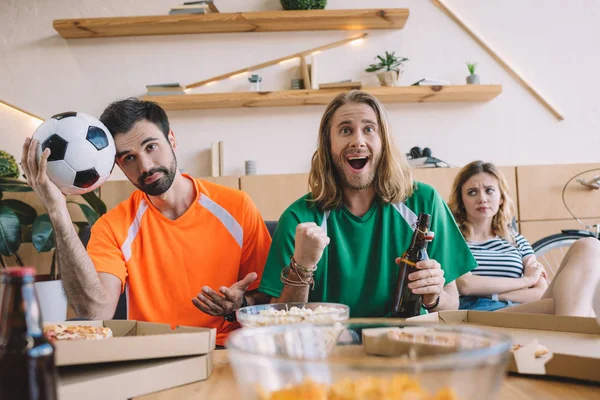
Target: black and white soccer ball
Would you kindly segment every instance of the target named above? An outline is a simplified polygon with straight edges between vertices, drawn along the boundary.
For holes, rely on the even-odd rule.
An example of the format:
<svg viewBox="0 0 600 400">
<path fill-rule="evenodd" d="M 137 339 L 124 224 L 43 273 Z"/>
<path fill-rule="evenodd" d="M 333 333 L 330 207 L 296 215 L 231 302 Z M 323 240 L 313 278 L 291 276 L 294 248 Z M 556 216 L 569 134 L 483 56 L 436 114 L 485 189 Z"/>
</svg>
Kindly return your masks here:
<svg viewBox="0 0 600 400">
<path fill-rule="evenodd" d="M 51 152 L 48 161 L 47 174 L 63 193 L 69 195 L 80 195 L 91 191 L 97 188 L 107 180 L 111 173 L 115 163 L 116 148 L 111 134 L 104 124 L 97 119 L 84 113 L 72 112 L 65 112 L 52 117 L 40 125 L 33 135 L 33 139 L 38 141 L 37 157 L 38 163 L 45 148 L 50 148 Z"/>
</svg>

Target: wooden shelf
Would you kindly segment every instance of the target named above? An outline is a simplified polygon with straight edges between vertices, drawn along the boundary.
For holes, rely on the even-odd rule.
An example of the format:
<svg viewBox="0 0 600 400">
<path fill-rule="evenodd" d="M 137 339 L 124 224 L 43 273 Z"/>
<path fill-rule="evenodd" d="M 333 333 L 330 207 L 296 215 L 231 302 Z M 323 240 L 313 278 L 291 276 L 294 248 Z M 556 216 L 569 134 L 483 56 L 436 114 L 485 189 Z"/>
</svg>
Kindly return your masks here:
<svg viewBox="0 0 600 400">
<path fill-rule="evenodd" d="M 221 13 L 186 15 L 173 15 L 103 18 L 62 19 L 53 21 L 53 27 L 63 38 L 87 38 L 129 36 L 187 34 L 214 33 L 296 31 L 335 30 L 398 29 L 402 29 L 409 15 L 409 9 L 358 9 L 356 10 L 327 10 L 279 11 L 236 13 Z"/>
<path fill-rule="evenodd" d="M 215 109 L 224 108 L 300 106 L 305 105 L 327 105 L 339 93 L 344 90 L 297 90 L 266 92 L 243 92 L 177 95 L 161 96 L 142 96 L 141 100 L 149 100 L 157 103 L 166 110 Z M 502 91 L 502 85 L 454 85 L 450 86 L 420 86 L 363 88 L 384 103 L 452 102 L 476 102 L 488 101 L 499 95 Z"/>
</svg>

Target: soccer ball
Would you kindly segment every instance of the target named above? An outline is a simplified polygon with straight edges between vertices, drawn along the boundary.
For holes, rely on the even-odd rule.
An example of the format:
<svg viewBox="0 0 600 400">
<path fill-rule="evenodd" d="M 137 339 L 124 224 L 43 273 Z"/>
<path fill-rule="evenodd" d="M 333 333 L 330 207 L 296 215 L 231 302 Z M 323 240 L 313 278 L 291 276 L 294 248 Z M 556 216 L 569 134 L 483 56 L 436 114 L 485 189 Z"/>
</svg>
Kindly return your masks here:
<svg viewBox="0 0 600 400">
<path fill-rule="evenodd" d="M 101 121 L 84 113 L 66 112 L 54 116 L 47 120 L 34 132 L 33 138 L 39 142 L 36 154 L 39 163 L 42 153 L 47 147 L 52 151 L 48 159 L 47 173 L 52 182 L 66 195 L 78 195 L 87 193 L 97 188 L 107 180 L 114 166 L 116 151 L 114 141 L 109 131 Z"/>
</svg>

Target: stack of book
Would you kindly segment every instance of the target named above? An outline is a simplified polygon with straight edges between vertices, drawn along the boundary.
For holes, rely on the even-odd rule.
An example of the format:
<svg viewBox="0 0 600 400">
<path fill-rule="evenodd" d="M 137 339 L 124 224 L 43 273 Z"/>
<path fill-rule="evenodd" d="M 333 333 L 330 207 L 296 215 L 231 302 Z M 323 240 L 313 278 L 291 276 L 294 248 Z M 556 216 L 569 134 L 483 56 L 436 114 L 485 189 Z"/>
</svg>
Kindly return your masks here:
<svg viewBox="0 0 600 400">
<path fill-rule="evenodd" d="M 219 11 L 214 4 L 212 0 L 201 0 L 197 1 L 193 1 L 185 2 L 181 5 L 170 8 L 169 15 L 188 14 L 197 14 L 218 13 Z"/>
<path fill-rule="evenodd" d="M 146 85 L 147 91 L 147 95 L 150 96 L 175 95 L 185 95 L 185 88 L 178 83 L 163 83 L 165 84 L 160 84 Z"/>
<path fill-rule="evenodd" d="M 444 86 L 451 85 L 450 81 L 438 79 L 425 78 L 418 81 L 411 85 L 412 86 Z"/>
</svg>

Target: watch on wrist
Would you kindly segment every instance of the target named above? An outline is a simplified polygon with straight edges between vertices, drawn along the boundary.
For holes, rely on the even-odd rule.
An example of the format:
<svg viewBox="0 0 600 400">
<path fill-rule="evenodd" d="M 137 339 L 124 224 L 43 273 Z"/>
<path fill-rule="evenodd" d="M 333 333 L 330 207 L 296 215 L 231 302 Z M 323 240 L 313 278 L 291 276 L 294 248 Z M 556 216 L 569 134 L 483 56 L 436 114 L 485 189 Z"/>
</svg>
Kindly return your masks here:
<svg viewBox="0 0 600 400">
<path fill-rule="evenodd" d="M 224 319 L 229 322 L 235 322 L 237 321 L 236 316 L 236 311 L 235 310 L 234 312 L 224 315 Z M 240 308 L 243 308 L 248 306 L 248 303 L 246 298 L 244 294 L 242 297 L 242 304 Z"/>
</svg>

